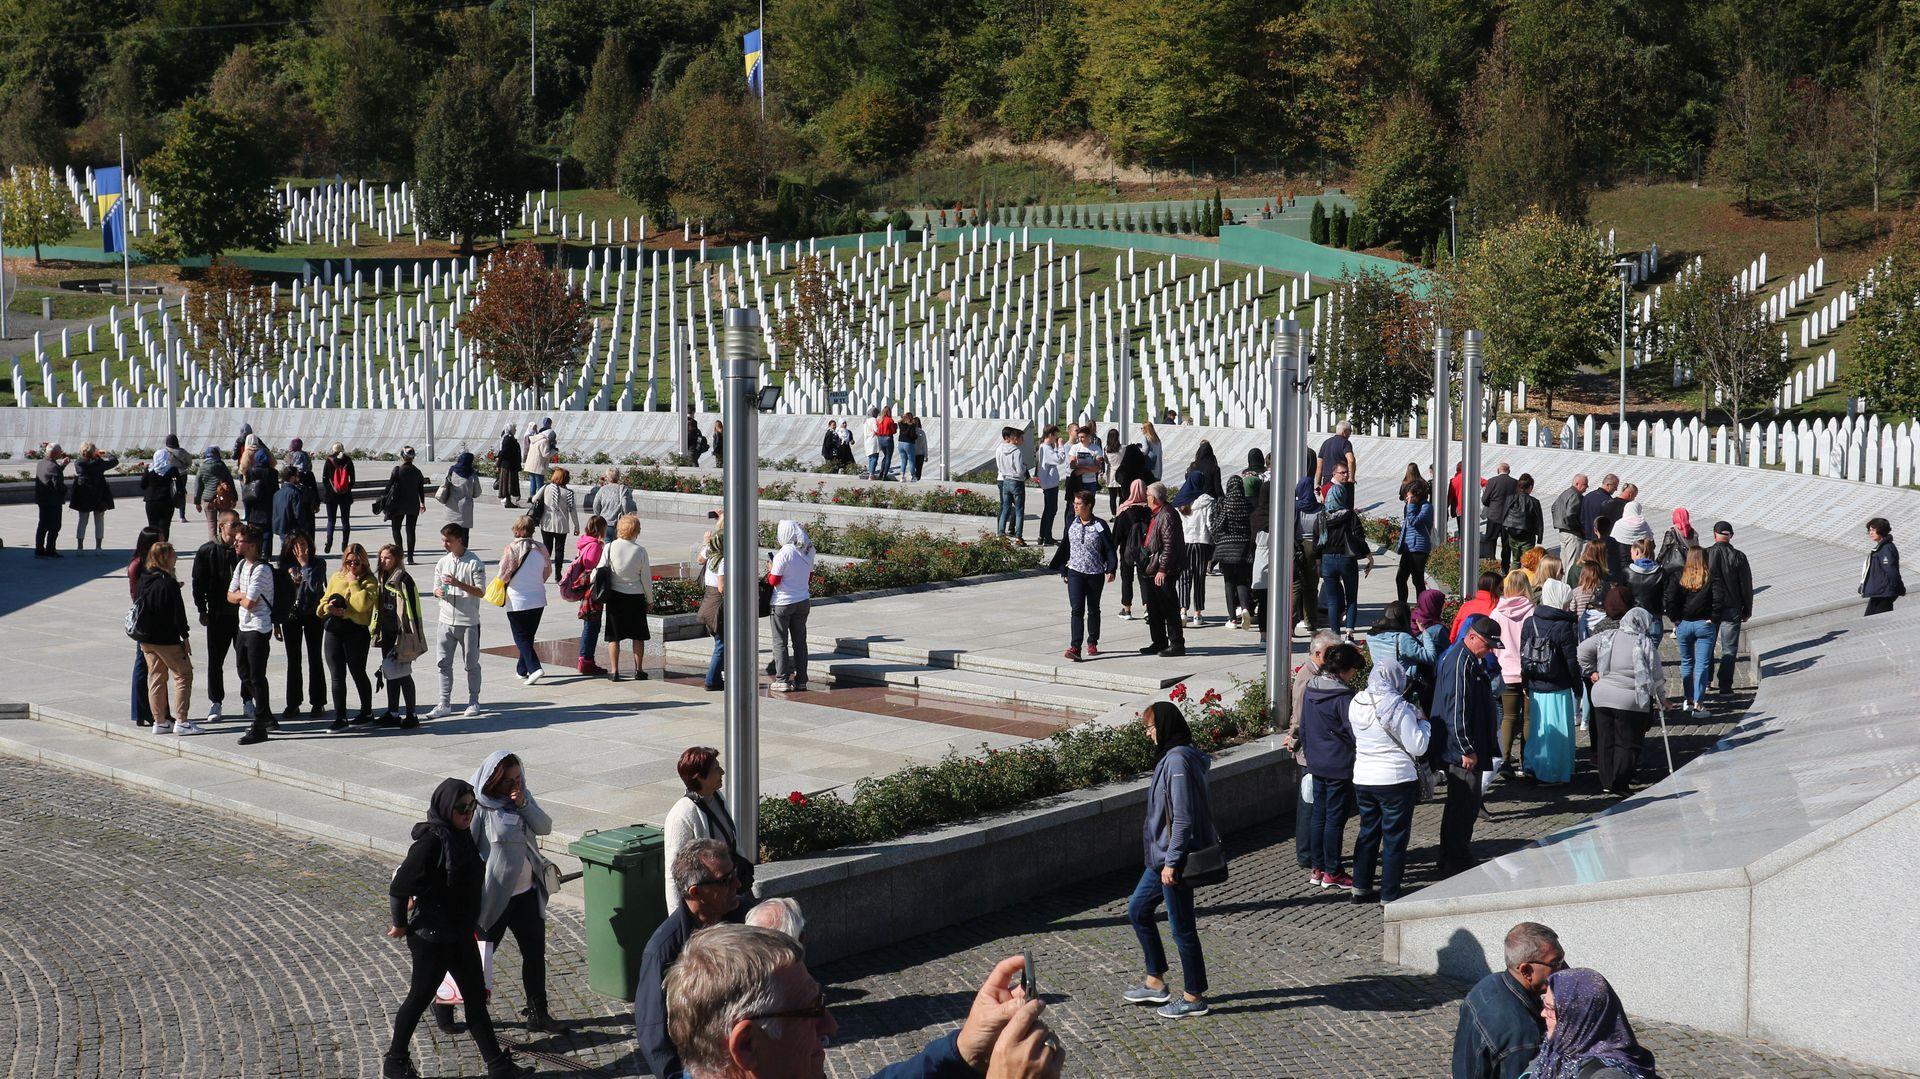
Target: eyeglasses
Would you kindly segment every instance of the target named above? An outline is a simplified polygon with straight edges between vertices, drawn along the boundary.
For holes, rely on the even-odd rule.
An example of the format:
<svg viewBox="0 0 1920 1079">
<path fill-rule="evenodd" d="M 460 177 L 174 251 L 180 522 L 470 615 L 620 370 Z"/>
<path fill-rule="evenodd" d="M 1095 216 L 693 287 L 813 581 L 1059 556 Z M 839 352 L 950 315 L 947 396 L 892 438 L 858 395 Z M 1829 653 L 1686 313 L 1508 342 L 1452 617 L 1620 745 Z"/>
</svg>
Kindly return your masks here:
<svg viewBox="0 0 1920 1079">
<path fill-rule="evenodd" d="M 764 1020 L 789 1019 L 817 1021 L 826 1018 L 828 1008 L 822 993 L 810 1007 L 771 1013 L 764 1013 L 743 1017 L 740 1022 L 751 1022 Z"/>
</svg>

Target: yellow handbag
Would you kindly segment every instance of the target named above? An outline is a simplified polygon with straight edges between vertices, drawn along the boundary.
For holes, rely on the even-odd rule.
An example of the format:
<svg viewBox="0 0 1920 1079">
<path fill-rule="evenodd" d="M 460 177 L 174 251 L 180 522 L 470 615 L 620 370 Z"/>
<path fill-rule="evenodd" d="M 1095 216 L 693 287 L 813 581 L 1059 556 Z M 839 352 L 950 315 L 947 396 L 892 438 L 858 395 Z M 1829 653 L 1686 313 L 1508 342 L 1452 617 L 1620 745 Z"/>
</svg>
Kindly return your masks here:
<svg viewBox="0 0 1920 1079">
<path fill-rule="evenodd" d="M 489 603 L 497 607 L 505 607 L 507 600 L 507 584 L 503 578 L 497 577 L 490 581 L 487 587 L 483 598 Z"/>
</svg>

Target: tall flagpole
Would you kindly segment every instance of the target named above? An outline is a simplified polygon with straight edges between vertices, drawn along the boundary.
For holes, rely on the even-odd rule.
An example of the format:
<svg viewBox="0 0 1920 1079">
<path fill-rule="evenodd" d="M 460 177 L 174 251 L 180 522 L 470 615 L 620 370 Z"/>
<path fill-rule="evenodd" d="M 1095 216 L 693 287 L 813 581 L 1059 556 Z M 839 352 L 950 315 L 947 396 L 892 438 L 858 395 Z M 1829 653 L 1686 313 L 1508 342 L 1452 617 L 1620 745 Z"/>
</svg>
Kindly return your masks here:
<svg viewBox="0 0 1920 1079">
<path fill-rule="evenodd" d="M 121 239 L 123 260 L 123 285 L 125 303 L 131 305 L 130 262 L 130 200 L 130 184 L 125 165 L 124 133 L 118 137 L 119 151 L 120 185 L 121 189 L 118 206 L 122 215 L 122 235 Z"/>
<path fill-rule="evenodd" d="M 764 124 L 766 116 L 766 80 L 768 46 L 764 28 L 764 0 L 760 0 L 758 29 L 760 33 L 760 42 L 761 74 L 762 82 L 759 92 L 761 118 Z"/>
</svg>

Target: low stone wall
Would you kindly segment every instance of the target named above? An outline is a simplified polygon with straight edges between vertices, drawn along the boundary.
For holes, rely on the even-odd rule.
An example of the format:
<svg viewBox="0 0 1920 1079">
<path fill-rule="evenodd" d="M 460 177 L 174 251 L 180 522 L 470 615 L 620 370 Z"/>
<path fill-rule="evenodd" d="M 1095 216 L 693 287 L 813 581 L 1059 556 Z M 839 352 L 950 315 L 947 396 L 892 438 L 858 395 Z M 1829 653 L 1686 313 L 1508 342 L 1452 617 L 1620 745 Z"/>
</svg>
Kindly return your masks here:
<svg viewBox="0 0 1920 1079">
<path fill-rule="evenodd" d="M 1003 815 L 877 844 L 761 866 L 755 891 L 762 897 L 789 896 L 799 900 L 807 918 L 809 959 L 822 962 L 878 948 L 1057 889 L 1063 884 L 1142 862 L 1142 827 L 1148 782 L 1143 778 L 1067 794 Z M 1210 792 L 1218 825 L 1225 835 L 1292 814 L 1297 773 L 1293 757 L 1269 737 L 1217 754 L 1210 772 Z"/>
</svg>

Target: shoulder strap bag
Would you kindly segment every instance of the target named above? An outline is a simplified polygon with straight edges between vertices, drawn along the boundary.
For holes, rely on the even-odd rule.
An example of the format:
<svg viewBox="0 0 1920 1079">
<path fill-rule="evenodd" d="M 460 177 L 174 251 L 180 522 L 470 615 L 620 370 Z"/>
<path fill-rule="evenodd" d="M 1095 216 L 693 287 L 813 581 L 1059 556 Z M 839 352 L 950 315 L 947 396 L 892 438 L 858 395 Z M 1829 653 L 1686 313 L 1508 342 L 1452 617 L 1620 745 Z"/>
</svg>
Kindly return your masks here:
<svg viewBox="0 0 1920 1079">
<path fill-rule="evenodd" d="M 1437 774 L 1423 761 L 1413 755 L 1395 733 L 1390 723 L 1376 710 L 1376 718 L 1380 723 L 1383 731 L 1402 753 L 1406 755 L 1414 767 L 1419 788 L 1419 800 L 1424 801 L 1430 800 L 1433 796 L 1437 785 Z"/>
<path fill-rule="evenodd" d="M 1215 834 L 1211 844 L 1188 852 L 1179 875 L 1181 882 L 1195 887 L 1224 883 L 1228 878 L 1228 861 L 1213 822 L 1210 799 L 1203 783 L 1200 789 L 1209 827 Z M 1162 826 L 1169 845 L 1171 841 L 1171 793 L 1163 806 Z"/>
</svg>

